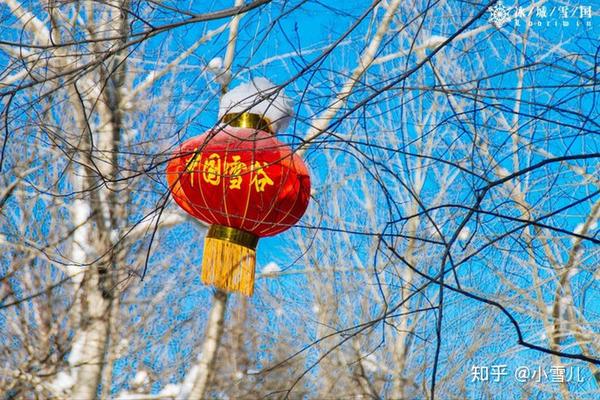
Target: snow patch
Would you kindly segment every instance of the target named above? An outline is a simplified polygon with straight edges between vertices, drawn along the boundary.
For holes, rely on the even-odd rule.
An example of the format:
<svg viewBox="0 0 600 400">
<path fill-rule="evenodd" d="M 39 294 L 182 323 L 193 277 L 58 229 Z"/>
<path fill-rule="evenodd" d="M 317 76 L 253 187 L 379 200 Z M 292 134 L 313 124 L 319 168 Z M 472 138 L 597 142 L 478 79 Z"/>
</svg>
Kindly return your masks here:
<svg viewBox="0 0 600 400">
<path fill-rule="evenodd" d="M 425 40 L 422 44 L 421 47 L 422 47 L 433 50 L 443 44 L 448 38 L 443 36 L 435 35 L 433 35 Z"/>
<path fill-rule="evenodd" d="M 214 73 L 218 73 L 222 72 L 223 68 L 223 59 L 220 57 L 216 57 L 212 59 L 211 59 L 207 65 L 207 69 L 212 72 Z"/>
<path fill-rule="evenodd" d="M 136 387 L 141 387 L 148 384 L 150 380 L 147 372 L 143 370 L 139 370 L 136 374 L 132 382 L 132 385 Z"/>
<path fill-rule="evenodd" d="M 209 61 L 206 67 L 207 71 L 215 75 L 215 82 L 219 84 L 225 84 L 229 81 L 230 74 L 225 71 L 223 64 L 223 59 L 220 57 L 215 57 Z"/>
<path fill-rule="evenodd" d="M 222 96 L 219 111 L 219 118 L 221 118 L 226 114 L 247 112 L 260 115 L 268 119 L 274 132 L 282 131 L 286 129 L 293 114 L 293 104 L 289 98 L 274 84 L 265 78 L 255 78 L 251 81 L 240 85 L 228 92 Z"/>
<path fill-rule="evenodd" d="M 470 229 L 466 226 L 464 226 L 460 232 L 458 236 L 458 239 L 462 241 L 467 241 L 471 233 Z"/>
<path fill-rule="evenodd" d="M 152 81 L 156 80 L 159 76 L 159 72 L 155 71 L 151 71 L 147 74 L 146 79 L 146 81 Z"/>
<path fill-rule="evenodd" d="M 277 273 L 281 271 L 280 267 L 274 262 L 270 262 L 262 269 L 261 273 L 264 274 L 273 274 Z"/>
<path fill-rule="evenodd" d="M 180 386 L 176 384 L 167 384 L 159 393 L 160 396 L 177 396 L 180 392 Z"/>
<path fill-rule="evenodd" d="M 63 393 L 67 392 L 70 388 L 74 386 L 75 380 L 70 373 L 64 371 L 60 371 L 56 376 L 54 380 L 50 385 L 53 390 L 58 393 Z"/>
</svg>

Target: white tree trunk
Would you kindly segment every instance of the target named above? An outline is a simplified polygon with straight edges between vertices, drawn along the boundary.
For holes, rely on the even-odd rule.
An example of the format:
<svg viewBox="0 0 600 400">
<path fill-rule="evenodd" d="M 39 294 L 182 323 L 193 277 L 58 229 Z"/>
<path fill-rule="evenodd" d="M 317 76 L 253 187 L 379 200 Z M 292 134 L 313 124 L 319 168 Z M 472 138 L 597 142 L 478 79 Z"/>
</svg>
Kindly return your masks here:
<svg viewBox="0 0 600 400">
<path fill-rule="evenodd" d="M 228 296 L 227 293 L 217 290 L 213 297 L 213 302 L 207 322 L 207 326 L 205 334 L 205 338 L 200 355 L 200 359 L 196 367 L 197 375 L 193 387 L 189 394 L 185 393 L 181 393 L 178 399 L 188 399 L 193 400 L 206 398 L 206 392 L 215 367 L 216 357 L 220 343 L 223 334 L 225 314 Z"/>
</svg>

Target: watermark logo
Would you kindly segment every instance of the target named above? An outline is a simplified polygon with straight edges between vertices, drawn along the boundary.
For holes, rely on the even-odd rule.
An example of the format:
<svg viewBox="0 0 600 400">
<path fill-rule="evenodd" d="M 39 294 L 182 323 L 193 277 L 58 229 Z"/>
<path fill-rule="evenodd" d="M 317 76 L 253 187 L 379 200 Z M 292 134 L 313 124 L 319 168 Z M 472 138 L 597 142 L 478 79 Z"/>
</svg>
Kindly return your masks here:
<svg viewBox="0 0 600 400">
<path fill-rule="evenodd" d="M 549 368 L 542 366 L 533 367 L 524 365 L 518 366 L 511 371 L 506 364 L 488 366 L 482 365 L 473 365 L 471 368 L 471 382 L 500 382 L 506 378 L 511 378 L 520 383 L 530 382 L 567 383 L 573 382 L 576 383 L 581 383 L 585 382 L 587 378 L 582 372 L 578 366 L 551 365 Z"/>
<path fill-rule="evenodd" d="M 510 14 L 511 9 L 505 6 L 502 1 L 498 2 L 487 11 L 490 13 L 489 21 L 496 26 L 500 27 L 511 19 L 511 12 Z"/>
<path fill-rule="evenodd" d="M 527 6 L 516 5 L 512 6 L 505 5 L 503 1 L 499 1 L 488 9 L 489 16 L 488 21 L 498 28 L 500 28 L 509 22 L 513 22 L 516 27 L 523 25 L 531 27 L 591 27 L 594 14 L 592 6 L 588 4 L 562 5 L 564 4 L 551 5 L 549 2 L 547 5 L 539 5 L 531 4 Z"/>
</svg>

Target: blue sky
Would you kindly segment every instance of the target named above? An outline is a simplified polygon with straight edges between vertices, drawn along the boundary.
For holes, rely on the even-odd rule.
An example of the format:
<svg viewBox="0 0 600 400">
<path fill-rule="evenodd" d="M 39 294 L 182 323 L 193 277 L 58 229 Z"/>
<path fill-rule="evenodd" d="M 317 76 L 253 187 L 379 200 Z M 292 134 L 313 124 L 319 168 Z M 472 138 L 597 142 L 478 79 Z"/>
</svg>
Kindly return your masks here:
<svg viewBox="0 0 600 400">
<path fill-rule="evenodd" d="M 407 192 L 420 186 L 419 197 L 424 206 L 437 206 L 439 192 L 446 190 L 445 203 L 473 206 L 478 189 L 504 172 L 513 173 L 550 157 L 598 152 L 598 119 L 597 70 L 600 29 L 597 5 L 589 3 L 572 4 L 567 18 L 560 17 L 559 3 L 547 2 L 547 18 L 532 14 L 533 23 L 548 21 L 550 26 L 530 26 L 520 17 L 499 28 L 492 26 L 470 39 L 451 43 L 414 74 L 376 97 L 343 120 L 303 155 L 310 169 L 315 192 L 308 213 L 298 226 L 276 237 L 262 239 L 258 247 L 257 270 L 274 261 L 287 275 L 258 279 L 256 294 L 250 301 L 253 323 L 262 322 L 260 341 L 274 346 L 285 342 L 298 349 L 306 345 L 307 337 L 317 339 L 325 324 L 340 330 L 379 316 L 385 302 L 392 305 L 400 301 L 404 269 L 384 246 L 374 253 L 375 233 L 395 234 L 394 244 L 399 251 L 405 250 L 411 197 Z M 296 104 L 297 118 L 279 138 L 297 149 L 313 117 L 328 104 L 352 71 L 384 11 L 366 17 L 331 53 L 309 68 L 328 46 L 345 33 L 370 2 L 348 1 L 344 2 L 277 2 L 249 13 L 241 20 L 232 87 L 255 76 L 265 76 L 281 85 Z M 557 361 L 545 354 L 518 346 L 514 328 L 499 310 L 446 290 L 440 375 L 447 376 L 442 393 L 453 393 L 452 380 L 464 382 L 471 398 L 536 394 L 540 398 L 552 398 L 529 379 L 526 384 L 515 383 L 512 375 L 520 367 L 549 369 Z M 171 293 L 156 311 L 157 321 L 138 333 L 147 340 L 146 350 L 120 360 L 115 370 L 131 376 L 141 363 L 160 371 L 183 358 L 180 370 L 153 384 L 156 393 L 167 383 L 181 379 L 204 329 L 203 317 L 210 306 L 211 290 L 200 285 L 201 229 L 189 222 L 162 234 L 150 255 L 149 270 L 171 256 L 174 263 L 166 273 L 182 271 L 190 286 Z M 226 30 L 182 62 L 176 74 L 162 78 L 142 103 L 150 108 L 132 113 L 138 148 L 155 155 L 211 128 L 217 120 L 219 86 L 204 67 L 213 57 L 223 57 L 227 41 Z M 529 241 L 520 229 L 465 261 L 456 272 L 463 285 L 498 301 L 513 313 L 527 341 L 547 347 L 540 319 L 532 318 L 537 308 L 534 275 L 544 282 L 539 285 L 543 303 L 551 304 L 558 284 L 541 236 Z M 536 219 L 593 194 L 597 188 L 567 165 L 581 168 L 590 176 L 598 172 L 597 159 L 550 164 L 516 178 Z M 414 11 L 406 4 L 379 52 L 381 57 L 421 44 L 433 35 L 448 37 L 477 11 L 471 4 L 434 2 L 414 42 Z M 147 73 L 191 46 L 197 39 L 224 21 L 185 26 L 154 37 L 131 55 L 144 71 L 133 83 L 139 83 Z M 591 323 L 587 328 L 598 334 L 600 288 L 593 278 L 599 255 L 590 242 L 583 242 L 583 254 L 589 255 L 570 282 L 577 310 Z M 418 63 L 422 57 L 414 50 L 410 55 L 371 67 L 342 112 L 368 98 Z M 493 237 L 517 228 L 518 222 L 488 214 L 471 217 L 466 226 L 471 234 L 454 242 L 452 255 L 459 261 Z M 426 383 L 431 379 L 436 313 L 428 311 L 406 319 L 418 322 L 409 367 Z M 160 167 L 143 181 L 152 191 L 138 195 L 138 208 L 129 217 L 133 223 L 159 203 L 167 185 Z M 507 183 L 493 189 L 483 203 L 484 210 L 517 218 L 523 215 Z M 580 226 L 598 197 L 593 197 L 544 220 L 547 224 L 572 232 Z M 391 363 L 389 352 L 395 330 L 382 324 L 364 339 L 365 351 L 373 351 L 382 364 Z M 593 398 L 598 389 L 585 363 L 560 359 L 569 372 L 580 372 L 584 380 L 569 385 L 580 398 Z M 446 240 L 452 236 L 467 213 L 466 209 L 451 208 L 432 214 Z M 431 276 L 437 274 L 444 246 L 430 245 L 418 250 L 416 264 Z M 505 366 L 509 377 L 499 382 L 472 382 L 472 367 Z M 318 320 L 319 295 L 328 294 L 321 283 L 339 300 L 337 315 L 324 322 Z M 567 260 L 573 238 L 552 231 L 551 246 L 555 258 Z M 438 287 L 432 284 L 409 303 L 412 309 L 437 303 Z M 520 113 L 513 127 L 517 77 L 524 70 Z M 422 218 L 415 234 L 424 239 L 439 240 L 430 224 Z M 215 1 L 191 6 L 197 13 L 229 7 L 231 2 Z M 147 278 L 142 294 L 149 297 L 163 284 L 161 275 Z M 258 369 L 267 366 L 268 350 L 258 347 L 252 355 Z M 165 341 L 159 341 L 170 327 L 190 318 L 197 324 L 185 325 Z M 468 353 L 482 326 L 488 327 L 482 347 Z M 309 367 L 323 351 L 313 348 L 302 362 Z M 316 266 L 341 269 L 316 277 L 310 270 Z M 241 299 L 233 298 L 229 322 L 236 318 Z M 592 6 L 593 17 L 579 17 L 580 7 Z M 429 138 L 435 143 L 425 159 L 420 156 Z M 309 386 L 318 382 L 319 366 L 309 374 Z M 488 14 L 469 28 L 476 29 L 488 25 Z M 389 293 L 379 298 L 376 276 Z M 579 348 L 567 340 L 565 352 L 580 353 Z M 16 38 L 8 20 L 3 27 L 7 37 Z M 160 108 L 161 95 L 170 92 L 168 107 Z M 0 225 L 1 233 L 7 234 L 14 222 Z M 423 163 L 435 166 L 419 178 Z M 34 179 L 44 180 L 51 175 L 47 168 Z M 514 15 L 516 5 L 505 1 L 509 14 Z M 148 243 L 137 243 L 134 252 L 145 250 Z M 418 285 L 427 281 L 417 277 L 411 284 Z M 531 258 L 540 270 L 532 273 Z M 44 203 L 35 215 L 42 218 Z M 447 282 L 455 284 L 451 274 L 446 275 Z M 0 52 L 0 67 L 7 61 Z M 514 145 L 515 133 L 523 140 Z M 372 300 L 366 308 L 360 301 Z M 163 20 L 172 22 L 168 12 Z M 25 97 L 14 100 L 21 105 Z"/>
</svg>

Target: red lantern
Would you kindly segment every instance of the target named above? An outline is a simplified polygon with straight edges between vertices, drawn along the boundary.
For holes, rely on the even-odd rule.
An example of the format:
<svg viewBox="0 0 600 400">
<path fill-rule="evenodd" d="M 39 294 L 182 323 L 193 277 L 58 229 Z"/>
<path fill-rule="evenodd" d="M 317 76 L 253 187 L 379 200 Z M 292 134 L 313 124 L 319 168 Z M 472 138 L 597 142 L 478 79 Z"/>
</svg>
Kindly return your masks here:
<svg viewBox="0 0 600 400">
<path fill-rule="evenodd" d="M 289 146 L 281 142 L 269 130 L 268 121 L 255 114 L 244 113 L 235 115 L 227 115 L 222 119 L 230 125 L 217 128 L 185 142 L 167 167 L 167 177 L 174 200 L 189 214 L 211 225 L 205 241 L 202 269 L 202 282 L 227 291 L 237 291 L 249 296 L 253 293 L 255 261 L 255 249 L 259 238 L 274 235 L 288 229 L 302 217 L 308 205 L 310 193 L 310 180 L 307 169 L 300 157 L 294 154 Z"/>
</svg>

